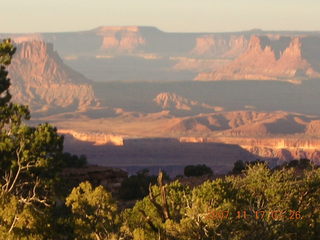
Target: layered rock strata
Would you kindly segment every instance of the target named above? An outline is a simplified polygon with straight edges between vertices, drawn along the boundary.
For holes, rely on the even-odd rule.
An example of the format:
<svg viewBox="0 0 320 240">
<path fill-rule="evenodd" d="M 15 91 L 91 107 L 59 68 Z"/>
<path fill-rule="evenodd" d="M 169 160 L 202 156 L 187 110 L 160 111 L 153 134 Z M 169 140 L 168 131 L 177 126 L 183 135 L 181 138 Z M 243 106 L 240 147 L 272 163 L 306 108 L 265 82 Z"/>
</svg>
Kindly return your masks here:
<svg viewBox="0 0 320 240">
<path fill-rule="evenodd" d="M 85 110 L 92 106 L 96 106 L 97 102 L 90 81 L 81 74 L 73 70 L 65 64 L 54 49 L 52 44 L 48 44 L 42 41 L 35 40 L 17 44 L 17 51 L 9 68 L 9 75 L 11 79 L 11 85 L 10 90 L 13 96 L 13 101 L 29 105 L 32 111 L 63 110 L 69 111 L 72 110 Z"/>
</svg>

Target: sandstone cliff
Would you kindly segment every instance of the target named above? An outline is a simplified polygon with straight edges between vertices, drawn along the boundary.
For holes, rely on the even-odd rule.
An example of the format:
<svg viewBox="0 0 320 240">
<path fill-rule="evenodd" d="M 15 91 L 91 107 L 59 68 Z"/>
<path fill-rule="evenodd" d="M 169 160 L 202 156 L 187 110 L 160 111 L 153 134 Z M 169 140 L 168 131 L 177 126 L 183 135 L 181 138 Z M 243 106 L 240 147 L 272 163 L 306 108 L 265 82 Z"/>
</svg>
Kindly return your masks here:
<svg viewBox="0 0 320 240">
<path fill-rule="evenodd" d="M 262 158 L 278 160 L 278 164 L 280 164 L 284 161 L 289 161 L 294 159 L 307 158 L 313 161 L 318 164 L 320 163 L 320 138 L 301 138 L 291 136 L 293 137 L 266 137 L 262 138 L 238 137 L 227 137 L 207 138 L 185 137 L 180 137 L 180 142 L 191 142 L 195 143 L 199 142 L 204 143 L 208 143 L 212 142 L 217 143 L 221 143 L 237 145 L 255 155 Z"/>
<path fill-rule="evenodd" d="M 9 73 L 12 80 L 10 90 L 13 96 L 13 101 L 29 105 L 32 111 L 63 110 L 85 110 L 89 107 L 97 104 L 94 93 L 89 81 L 84 76 L 65 65 L 53 48 L 53 44 L 48 44 L 42 41 L 35 40 L 23 42 L 17 45 L 17 51 L 9 68 Z"/>
<path fill-rule="evenodd" d="M 319 72 L 313 69 L 310 63 L 303 57 L 302 48 L 302 41 L 303 37 L 280 37 L 275 39 L 271 39 L 267 36 L 252 36 L 247 50 L 232 62 L 221 68 L 209 73 L 201 73 L 194 79 L 204 81 L 227 80 L 279 80 L 295 82 L 311 78 L 315 78 L 320 76 Z M 320 56 L 318 60 L 320 61 Z"/>
</svg>

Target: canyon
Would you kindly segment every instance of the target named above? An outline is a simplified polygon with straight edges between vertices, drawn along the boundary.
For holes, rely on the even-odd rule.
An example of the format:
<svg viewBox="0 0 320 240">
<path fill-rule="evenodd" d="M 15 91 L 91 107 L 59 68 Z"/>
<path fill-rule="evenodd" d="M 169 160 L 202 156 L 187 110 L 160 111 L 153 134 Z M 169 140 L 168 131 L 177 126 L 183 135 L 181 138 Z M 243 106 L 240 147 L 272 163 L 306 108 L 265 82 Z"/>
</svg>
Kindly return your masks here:
<svg viewBox="0 0 320 240">
<path fill-rule="evenodd" d="M 239 158 L 245 161 L 259 159 L 268 161 L 273 165 L 300 158 L 308 158 L 320 165 L 320 112 L 318 107 L 320 82 L 320 32 L 272 32 L 258 30 L 230 33 L 167 33 L 153 27 L 128 26 L 124 27 L 100 27 L 89 31 L 60 33 L 14 34 L 0 34 L 0 38 L 11 37 L 18 48 L 9 70 L 12 85 L 10 89 L 13 96 L 13 101 L 29 105 L 33 116 L 32 123 L 49 122 L 58 127 L 59 133 L 65 135 L 65 150 L 75 153 L 88 155 L 89 163 L 137 170 L 138 166 L 169 167 L 175 171 L 191 163 L 205 163 L 220 173 L 228 171 Z"/>
</svg>

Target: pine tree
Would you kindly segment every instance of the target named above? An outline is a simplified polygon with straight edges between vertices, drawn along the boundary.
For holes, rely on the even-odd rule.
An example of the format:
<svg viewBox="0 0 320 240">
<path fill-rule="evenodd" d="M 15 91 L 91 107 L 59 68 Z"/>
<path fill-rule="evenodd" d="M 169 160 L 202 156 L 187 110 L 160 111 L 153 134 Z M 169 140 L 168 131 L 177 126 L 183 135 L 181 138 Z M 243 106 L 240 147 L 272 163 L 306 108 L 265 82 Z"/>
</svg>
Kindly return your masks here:
<svg viewBox="0 0 320 240">
<path fill-rule="evenodd" d="M 11 62 L 12 57 L 16 50 L 16 48 L 14 47 L 9 39 L 7 39 L 0 43 L 0 104 L 1 108 L 3 106 L 10 101 L 11 97 L 10 93 L 9 92 L 10 80 L 8 77 L 8 73 L 6 70 L 6 68 Z"/>
</svg>

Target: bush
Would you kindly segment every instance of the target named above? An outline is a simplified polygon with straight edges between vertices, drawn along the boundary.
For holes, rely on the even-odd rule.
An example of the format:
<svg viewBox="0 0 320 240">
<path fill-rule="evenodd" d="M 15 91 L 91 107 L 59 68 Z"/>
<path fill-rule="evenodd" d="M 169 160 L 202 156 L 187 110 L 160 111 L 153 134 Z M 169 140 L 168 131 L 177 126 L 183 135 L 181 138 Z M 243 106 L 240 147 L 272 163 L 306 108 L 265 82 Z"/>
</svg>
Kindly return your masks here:
<svg viewBox="0 0 320 240">
<path fill-rule="evenodd" d="M 150 183 L 155 184 L 157 180 L 157 176 L 151 176 L 149 175 L 149 171 L 148 169 L 144 169 L 140 171 L 135 175 L 133 175 L 124 180 L 121 185 L 119 194 L 121 199 L 126 200 L 142 199 L 144 197 L 148 195 L 149 191 L 149 187 Z"/>
<path fill-rule="evenodd" d="M 204 165 L 200 165 L 201 164 L 197 165 L 189 165 L 184 168 L 184 175 L 188 177 L 193 176 L 214 175 L 213 174 L 213 172 L 211 168 L 203 164 Z"/>
<path fill-rule="evenodd" d="M 250 167 L 260 164 L 262 164 L 267 165 L 265 161 L 262 161 L 258 159 L 259 160 L 252 161 L 248 161 L 244 162 L 241 160 L 236 161 L 234 164 L 234 166 L 231 172 L 231 174 L 241 174 L 242 172 Z"/>
</svg>

